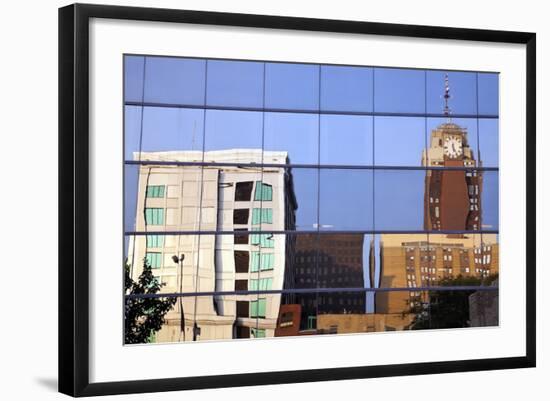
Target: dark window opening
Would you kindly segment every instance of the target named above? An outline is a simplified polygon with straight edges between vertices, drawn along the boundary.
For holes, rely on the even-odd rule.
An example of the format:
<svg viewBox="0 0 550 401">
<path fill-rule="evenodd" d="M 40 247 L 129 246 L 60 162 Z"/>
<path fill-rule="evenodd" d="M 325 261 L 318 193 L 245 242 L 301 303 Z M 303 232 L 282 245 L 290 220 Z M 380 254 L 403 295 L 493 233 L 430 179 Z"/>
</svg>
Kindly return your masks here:
<svg viewBox="0 0 550 401">
<path fill-rule="evenodd" d="M 249 252 L 247 251 L 235 251 L 234 254 L 235 267 L 235 271 L 238 273 L 247 273 L 249 268 Z"/>
<path fill-rule="evenodd" d="M 249 214 L 249 209 L 236 209 L 234 210 L 233 219 L 233 223 L 236 224 L 248 224 Z"/>
<path fill-rule="evenodd" d="M 249 316 L 249 301 L 236 301 L 236 309 L 237 317 L 244 318 L 248 318 Z"/>
<path fill-rule="evenodd" d="M 248 290 L 248 280 L 236 280 L 235 283 L 235 290 L 238 291 L 244 291 Z"/>
<path fill-rule="evenodd" d="M 293 312 L 285 312 L 281 314 L 280 322 L 279 326 L 282 328 L 284 327 L 288 327 L 293 326 L 293 320 L 294 316 Z"/>
<path fill-rule="evenodd" d="M 235 196 L 235 201 L 250 201 L 253 186 L 253 182 L 252 181 L 248 181 L 246 182 L 240 182 L 236 183 Z"/>
<path fill-rule="evenodd" d="M 236 328 L 236 338 L 250 338 L 250 327 L 238 326 Z"/>
<path fill-rule="evenodd" d="M 248 239 L 248 230 L 246 229 L 235 229 L 234 239 L 234 243 L 237 244 L 248 244 L 249 240 Z"/>
</svg>

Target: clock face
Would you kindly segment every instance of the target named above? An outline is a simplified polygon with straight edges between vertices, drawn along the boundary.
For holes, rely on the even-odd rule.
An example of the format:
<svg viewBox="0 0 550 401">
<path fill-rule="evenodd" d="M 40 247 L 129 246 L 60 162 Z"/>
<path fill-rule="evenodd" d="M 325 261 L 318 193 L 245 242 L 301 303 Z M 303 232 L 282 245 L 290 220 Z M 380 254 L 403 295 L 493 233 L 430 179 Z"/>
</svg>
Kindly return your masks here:
<svg viewBox="0 0 550 401">
<path fill-rule="evenodd" d="M 461 138 L 453 137 L 447 137 L 445 140 L 444 145 L 444 149 L 445 155 L 446 155 L 451 158 L 456 158 L 462 155 L 462 142 Z"/>
</svg>

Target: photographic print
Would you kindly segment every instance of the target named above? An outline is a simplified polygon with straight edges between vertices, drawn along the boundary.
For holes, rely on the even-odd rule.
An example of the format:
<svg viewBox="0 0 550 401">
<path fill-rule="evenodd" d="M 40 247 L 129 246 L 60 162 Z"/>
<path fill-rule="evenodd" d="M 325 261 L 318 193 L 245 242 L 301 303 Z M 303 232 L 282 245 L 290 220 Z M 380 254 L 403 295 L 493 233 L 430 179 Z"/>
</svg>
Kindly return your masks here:
<svg viewBox="0 0 550 401">
<path fill-rule="evenodd" d="M 494 30 L 219 12 L 77 4 L 59 9 L 59 255 L 59 328 L 59 391 L 73 396 L 83 396 L 262 385 L 535 367 L 536 363 L 536 150 L 536 33 Z"/>
<path fill-rule="evenodd" d="M 302 336 L 355 334 L 423 330 L 463 329 L 499 325 L 499 72 L 460 71 L 266 61 L 211 59 L 125 54 L 124 59 L 124 233 L 120 233 L 124 254 L 124 341 L 125 345 Z"/>
</svg>

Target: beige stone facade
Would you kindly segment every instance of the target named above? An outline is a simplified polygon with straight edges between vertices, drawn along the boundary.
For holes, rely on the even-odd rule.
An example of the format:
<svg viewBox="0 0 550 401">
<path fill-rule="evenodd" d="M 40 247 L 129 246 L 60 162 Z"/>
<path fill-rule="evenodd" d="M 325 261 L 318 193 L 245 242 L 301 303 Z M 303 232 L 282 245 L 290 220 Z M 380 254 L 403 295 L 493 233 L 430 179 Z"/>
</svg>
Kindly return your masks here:
<svg viewBox="0 0 550 401">
<path fill-rule="evenodd" d="M 329 334 L 363 333 L 370 332 L 395 331 L 408 330 L 416 315 L 409 313 L 389 313 L 387 314 L 373 313 L 367 314 L 322 314 L 318 316 L 318 324 L 317 331 Z"/>
<path fill-rule="evenodd" d="M 410 288 L 410 291 L 378 292 L 375 297 L 375 311 L 381 313 L 398 313 L 408 310 L 413 307 L 415 302 L 420 302 L 422 294 L 414 288 L 421 287 L 437 286 L 439 281 L 460 276 L 484 278 L 497 274 L 499 270 L 499 247 L 497 234 L 382 234 L 380 242 L 380 288 Z"/>
</svg>

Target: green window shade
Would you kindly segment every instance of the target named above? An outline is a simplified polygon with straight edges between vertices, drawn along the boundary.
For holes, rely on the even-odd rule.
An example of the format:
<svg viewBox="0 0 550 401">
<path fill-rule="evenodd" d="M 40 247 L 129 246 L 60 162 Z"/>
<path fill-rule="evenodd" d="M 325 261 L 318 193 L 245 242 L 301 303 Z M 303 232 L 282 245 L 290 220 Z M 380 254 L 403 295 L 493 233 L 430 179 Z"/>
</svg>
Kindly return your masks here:
<svg viewBox="0 0 550 401">
<path fill-rule="evenodd" d="M 269 253 L 271 254 L 262 254 L 261 257 L 261 267 L 260 265 L 261 270 L 270 270 L 274 268 L 274 254 Z"/>
<path fill-rule="evenodd" d="M 260 181 L 256 181 L 256 187 L 254 200 L 259 201 L 272 201 L 272 186 L 268 184 L 265 184 Z"/>
<path fill-rule="evenodd" d="M 251 262 L 251 270 L 252 272 L 256 272 L 259 270 L 260 260 L 260 252 L 252 252 L 251 257 L 252 255 Z"/>
<path fill-rule="evenodd" d="M 258 311 L 258 302 L 256 301 L 252 301 L 250 304 L 250 317 L 257 317 Z"/>
<path fill-rule="evenodd" d="M 151 267 L 152 268 L 160 268 L 161 266 L 161 253 L 159 252 L 147 252 L 146 254 L 146 258 L 147 262 Z"/>
<path fill-rule="evenodd" d="M 271 290 L 272 288 L 272 278 L 263 278 L 265 279 L 260 279 L 259 288 L 259 290 Z"/>
<path fill-rule="evenodd" d="M 266 209 L 262 209 L 262 223 L 272 223 L 273 219 L 272 212 L 274 211 L 270 208 Z"/>
<path fill-rule="evenodd" d="M 250 316 L 253 317 L 258 317 L 265 318 L 266 310 L 266 299 L 259 299 L 256 301 L 252 301 L 250 304 Z"/>
<path fill-rule="evenodd" d="M 249 281 L 249 290 L 254 291 L 259 291 L 257 290 L 263 291 L 272 289 L 272 278 L 264 278 L 260 279 L 253 279 Z"/>
<path fill-rule="evenodd" d="M 264 338 L 266 337 L 266 333 L 265 329 L 258 329 L 252 328 L 251 331 L 252 336 L 255 338 Z"/>
<path fill-rule="evenodd" d="M 257 208 L 255 208 L 253 209 L 252 220 L 252 224 L 260 224 L 260 217 L 261 209 Z"/>
<path fill-rule="evenodd" d="M 260 243 L 260 234 L 252 234 L 251 237 L 251 244 L 254 245 L 259 245 Z M 258 228 L 252 228 L 252 230 L 258 230 Z"/>
<path fill-rule="evenodd" d="M 261 317 L 265 317 L 266 315 L 266 299 L 259 299 L 258 302 L 258 316 Z"/>
<path fill-rule="evenodd" d="M 146 224 L 155 225 L 163 225 L 164 223 L 164 209 L 162 208 L 146 208 L 145 211 L 145 216 Z"/>
<path fill-rule="evenodd" d="M 254 245 L 259 245 L 263 248 L 274 248 L 274 243 L 273 234 L 252 234 L 251 237 L 251 244 Z M 253 226 L 252 231 L 259 231 L 259 227 L 254 227 Z"/>
<path fill-rule="evenodd" d="M 274 268 L 274 254 L 270 253 L 260 254 L 260 252 L 252 252 L 251 265 L 251 271 L 256 272 L 259 270 L 270 270 Z"/>
<path fill-rule="evenodd" d="M 252 220 L 252 224 L 271 223 L 272 223 L 272 209 L 270 208 L 261 208 L 263 209 L 258 208 L 254 208 L 253 211 Z"/>
<path fill-rule="evenodd" d="M 158 235 L 147 235 L 147 247 L 150 248 L 155 248 L 162 247 L 164 242 L 164 236 Z"/>
<path fill-rule="evenodd" d="M 274 239 L 271 237 L 274 235 L 268 234 L 262 234 L 260 240 L 260 246 L 264 248 L 274 248 Z"/>
<path fill-rule="evenodd" d="M 157 185 L 153 186 L 147 186 L 146 193 L 146 197 L 151 198 L 164 198 L 165 189 L 164 185 Z"/>
</svg>

